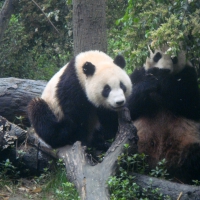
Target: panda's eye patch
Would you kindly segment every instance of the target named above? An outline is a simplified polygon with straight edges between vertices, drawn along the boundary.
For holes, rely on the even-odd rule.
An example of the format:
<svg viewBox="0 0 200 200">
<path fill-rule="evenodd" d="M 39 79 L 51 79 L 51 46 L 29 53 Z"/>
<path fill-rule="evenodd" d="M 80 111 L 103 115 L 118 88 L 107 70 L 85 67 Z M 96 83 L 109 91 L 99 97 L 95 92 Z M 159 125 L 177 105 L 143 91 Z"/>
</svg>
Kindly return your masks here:
<svg viewBox="0 0 200 200">
<path fill-rule="evenodd" d="M 177 64 L 178 63 L 178 59 L 176 55 L 175 57 L 171 57 L 173 64 Z"/>
<path fill-rule="evenodd" d="M 126 91 L 126 87 L 121 81 L 120 83 L 120 87 L 124 92 L 125 94 Z"/>
<path fill-rule="evenodd" d="M 159 52 L 157 52 L 153 58 L 154 63 L 155 62 L 157 62 L 162 58 L 162 54 Z"/>
<path fill-rule="evenodd" d="M 106 98 L 108 97 L 111 90 L 111 87 L 109 85 L 105 85 L 102 92 L 102 96 Z"/>
</svg>

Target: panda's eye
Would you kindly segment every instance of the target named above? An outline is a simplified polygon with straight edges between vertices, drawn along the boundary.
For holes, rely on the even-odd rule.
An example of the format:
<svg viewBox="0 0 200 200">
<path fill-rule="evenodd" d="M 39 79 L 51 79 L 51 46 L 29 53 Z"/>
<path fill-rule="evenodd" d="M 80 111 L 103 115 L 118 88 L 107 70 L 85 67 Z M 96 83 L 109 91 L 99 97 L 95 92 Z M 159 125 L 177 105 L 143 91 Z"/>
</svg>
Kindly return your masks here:
<svg viewBox="0 0 200 200">
<path fill-rule="evenodd" d="M 171 59 L 173 63 L 173 64 L 177 64 L 178 63 L 178 59 L 176 55 L 175 57 L 171 57 Z"/>
<path fill-rule="evenodd" d="M 105 85 L 102 92 L 102 96 L 106 98 L 108 97 L 111 90 L 111 87 L 109 85 Z"/>
<path fill-rule="evenodd" d="M 120 87 L 124 92 L 125 94 L 126 91 L 126 87 L 121 81 L 120 83 Z"/>
<path fill-rule="evenodd" d="M 154 55 L 153 60 L 153 61 L 157 63 L 162 57 L 162 54 L 159 52 L 158 52 Z"/>
</svg>

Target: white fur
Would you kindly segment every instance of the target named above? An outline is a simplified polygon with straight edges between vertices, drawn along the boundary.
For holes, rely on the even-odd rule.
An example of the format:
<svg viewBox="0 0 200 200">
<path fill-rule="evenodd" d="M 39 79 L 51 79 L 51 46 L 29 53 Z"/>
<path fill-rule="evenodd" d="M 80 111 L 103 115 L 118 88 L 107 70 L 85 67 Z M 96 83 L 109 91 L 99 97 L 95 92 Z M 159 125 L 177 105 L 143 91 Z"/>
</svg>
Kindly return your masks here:
<svg viewBox="0 0 200 200">
<path fill-rule="evenodd" d="M 59 120 L 63 118 L 64 116 L 63 112 L 58 102 L 58 100 L 56 96 L 56 88 L 57 84 L 59 81 L 60 77 L 63 73 L 66 68 L 67 68 L 68 64 L 67 64 L 59 70 L 50 80 L 47 84 L 42 94 L 41 98 L 45 100 L 57 118 Z"/>
<path fill-rule="evenodd" d="M 144 64 L 145 70 L 148 70 L 149 68 L 156 67 L 162 69 L 169 69 L 172 73 L 174 69 L 173 67 L 173 63 L 170 55 L 163 53 L 162 51 L 156 50 L 155 53 L 151 54 L 149 59 L 149 57 L 147 57 L 145 65 Z M 160 52 L 162 56 L 162 57 L 158 62 L 154 62 L 153 57 L 157 52 Z"/>
<path fill-rule="evenodd" d="M 185 68 L 186 64 L 191 67 L 193 67 L 192 63 L 186 59 L 186 52 L 184 51 L 180 51 L 178 54 L 177 59 L 178 57 L 178 63 L 173 66 L 174 70 L 172 71 L 175 73 L 177 73 L 181 71 Z"/>
<path fill-rule="evenodd" d="M 168 69 L 172 72 L 171 73 L 175 74 L 183 70 L 186 65 L 186 64 L 191 67 L 193 67 L 192 66 L 191 62 L 187 61 L 186 56 L 186 52 L 182 50 L 182 51 L 179 52 L 177 56 L 178 62 L 177 64 L 173 64 L 171 57 L 168 52 L 171 50 L 169 49 L 168 49 L 164 52 L 160 50 L 155 50 L 155 52 L 153 53 L 149 46 L 148 47 L 150 53 L 150 57 L 151 58 L 147 57 L 146 62 L 144 65 L 145 70 L 147 70 L 153 67 L 156 67 L 162 69 Z M 157 52 L 160 52 L 162 56 L 162 57 L 158 62 L 154 62 L 153 58 L 154 56 Z"/>
<path fill-rule="evenodd" d="M 115 64 L 114 65 L 113 59 L 109 57 L 109 56 L 102 52 L 96 51 L 90 51 L 88 52 L 82 53 L 77 56 L 75 61 L 75 65 L 79 81 L 82 87 L 86 93 L 88 100 L 93 103 L 97 107 L 102 106 L 106 108 L 113 109 L 118 109 L 122 107 L 116 103 L 123 100 L 125 104 L 127 98 L 131 93 L 132 89 L 132 85 L 129 77 L 124 70 Z M 82 66 L 83 66 L 85 62 L 91 62 L 95 67 L 95 71 L 94 75 L 87 77 L 83 72 Z M 111 91 L 108 98 L 103 97 L 102 94 L 103 89 L 106 84 L 111 87 Z M 123 90 L 120 87 L 120 81 L 125 85 L 127 90 L 124 94 Z"/>
<path fill-rule="evenodd" d="M 123 106 L 126 102 L 127 97 L 131 94 L 132 86 L 130 79 L 126 72 L 118 66 L 114 64 L 113 59 L 106 54 L 102 52 L 98 51 L 90 51 L 84 52 L 79 54 L 75 59 L 75 68 L 80 84 L 85 92 L 88 99 L 91 102 L 97 107 L 102 106 L 111 109 L 116 110 L 120 109 L 122 105 L 121 106 L 117 105 L 117 102 L 124 101 Z M 56 95 L 56 87 L 61 75 L 62 75 L 66 68 L 67 68 L 68 64 L 67 64 L 59 70 L 51 79 L 47 84 L 42 94 L 41 98 L 47 102 L 49 106 L 56 116 L 58 120 L 61 120 L 64 116 L 63 112 L 58 102 Z M 87 77 L 83 72 L 83 66 L 86 62 L 90 62 L 96 67 L 94 75 Z M 107 98 L 103 97 L 102 94 L 103 89 L 106 84 L 110 86 L 112 90 Z M 120 81 L 125 85 L 127 90 L 124 94 L 123 90 L 120 87 Z"/>
<path fill-rule="evenodd" d="M 126 98 L 122 89 L 116 88 L 117 89 L 112 89 L 112 90 L 109 95 L 107 101 L 109 106 L 111 106 L 115 109 L 121 108 L 121 106 L 123 106 L 125 103 L 126 102 Z M 124 103 L 122 105 L 118 105 L 117 102 L 121 102 L 123 101 Z"/>
<path fill-rule="evenodd" d="M 83 70 L 82 66 L 87 62 L 90 62 L 97 67 L 97 69 L 99 68 L 99 64 L 103 62 L 107 62 L 112 63 L 113 61 L 113 59 L 111 58 L 106 54 L 100 51 L 94 50 L 95 51 L 91 50 L 92 51 L 83 52 L 77 55 L 75 59 L 75 66 L 78 78 L 81 85 L 84 90 L 85 90 L 86 80 L 87 80 L 85 74 L 83 74 Z"/>
</svg>

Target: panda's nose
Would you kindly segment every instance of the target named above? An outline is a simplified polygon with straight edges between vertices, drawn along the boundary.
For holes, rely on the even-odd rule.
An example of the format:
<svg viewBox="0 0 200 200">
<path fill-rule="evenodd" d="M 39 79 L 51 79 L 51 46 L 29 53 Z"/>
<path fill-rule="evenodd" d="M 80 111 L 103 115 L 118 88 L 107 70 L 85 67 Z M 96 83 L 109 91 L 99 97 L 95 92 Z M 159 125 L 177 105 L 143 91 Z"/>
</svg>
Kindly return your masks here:
<svg viewBox="0 0 200 200">
<path fill-rule="evenodd" d="M 124 100 L 116 102 L 117 105 L 120 106 L 124 104 Z"/>
</svg>

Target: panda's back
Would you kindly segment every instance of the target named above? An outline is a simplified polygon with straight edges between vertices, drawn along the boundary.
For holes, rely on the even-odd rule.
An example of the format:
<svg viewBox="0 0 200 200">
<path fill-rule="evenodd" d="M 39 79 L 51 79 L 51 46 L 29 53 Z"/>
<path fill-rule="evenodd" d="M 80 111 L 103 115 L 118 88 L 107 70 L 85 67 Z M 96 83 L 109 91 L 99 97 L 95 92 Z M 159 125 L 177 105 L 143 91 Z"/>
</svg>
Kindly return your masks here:
<svg viewBox="0 0 200 200">
<path fill-rule="evenodd" d="M 57 88 L 56 88 L 61 76 L 64 72 L 66 69 L 68 65 L 68 63 L 60 69 L 50 80 L 47 84 L 41 96 L 41 98 L 45 100 L 48 104 L 51 109 L 56 116 L 58 120 L 62 119 L 64 115 L 62 110 L 59 104 L 59 102 L 57 98 L 56 92 Z"/>
</svg>

